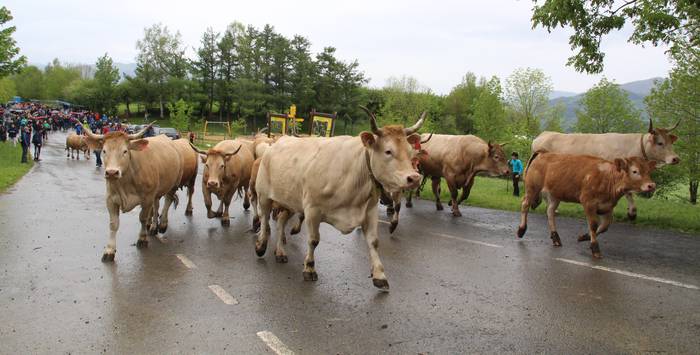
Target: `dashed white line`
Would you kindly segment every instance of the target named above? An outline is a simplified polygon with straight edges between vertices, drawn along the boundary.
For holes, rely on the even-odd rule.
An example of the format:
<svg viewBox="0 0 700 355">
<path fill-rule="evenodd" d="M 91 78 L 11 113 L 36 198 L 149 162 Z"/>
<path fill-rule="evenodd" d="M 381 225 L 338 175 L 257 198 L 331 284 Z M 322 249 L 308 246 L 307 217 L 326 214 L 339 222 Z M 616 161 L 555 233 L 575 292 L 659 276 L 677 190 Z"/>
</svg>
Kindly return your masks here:
<svg viewBox="0 0 700 355">
<path fill-rule="evenodd" d="M 219 285 L 210 285 L 209 288 L 221 301 L 228 305 L 234 305 L 238 304 L 238 301 Z"/>
<path fill-rule="evenodd" d="M 560 258 L 554 258 L 557 260 L 568 263 L 576 265 L 588 267 L 594 269 L 615 273 L 627 276 L 663 283 L 685 288 L 697 290 L 700 290 L 700 287 L 671 280 L 640 274 L 618 269 L 610 268 L 603 266 L 594 265 L 589 263 L 572 260 L 568 259 Z"/>
<path fill-rule="evenodd" d="M 267 331 L 258 331 L 257 336 L 264 342 L 265 342 L 268 347 L 278 355 L 292 355 L 295 353 L 289 349 L 284 343 L 271 332 Z"/>
<path fill-rule="evenodd" d="M 480 245 L 485 246 L 496 248 L 502 248 L 503 246 L 480 241 L 473 240 L 454 236 L 440 233 L 433 233 L 434 235 L 439 236 L 445 238 L 461 241 Z"/>
<path fill-rule="evenodd" d="M 175 254 L 178 259 L 188 268 L 193 269 L 198 267 L 189 259 L 184 255 L 182 254 Z"/>
</svg>

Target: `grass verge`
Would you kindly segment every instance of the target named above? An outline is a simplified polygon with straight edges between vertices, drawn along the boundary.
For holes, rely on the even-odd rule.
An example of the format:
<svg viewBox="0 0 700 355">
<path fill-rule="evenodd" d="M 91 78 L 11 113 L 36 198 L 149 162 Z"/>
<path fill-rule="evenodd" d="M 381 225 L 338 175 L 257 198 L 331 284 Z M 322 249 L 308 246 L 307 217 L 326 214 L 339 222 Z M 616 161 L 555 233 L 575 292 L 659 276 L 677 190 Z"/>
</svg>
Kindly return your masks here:
<svg viewBox="0 0 700 355">
<path fill-rule="evenodd" d="M 10 140 L 5 142 L 0 144 L 0 193 L 4 192 L 30 170 L 33 165 L 33 161 L 29 160 L 28 164 L 20 164 L 22 150 L 19 143 L 15 148 Z"/>
<path fill-rule="evenodd" d="M 636 221 L 632 222 L 627 221 L 627 200 L 623 197 L 615 208 L 614 215 L 614 223 L 630 223 L 665 229 L 671 229 L 688 233 L 700 233 L 700 205 L 693 205 L 678 199 L 666 199 L 655 197 L 649 199 L 640 197 L 635 197 L 638 213 Z M 521 197 L 512 196 L 512 182 L 508 180 L 483 177 L 477 177 L 469 197 L 464 205 L 511 211 L 520 211 L 520 204 L 525 190 L 521 187 Z M 558 209 L 558 215 L 583 219 L 585 218 L 582 207 L 573 203 L 561 203 Z M 448 211 L 449 191 L 443 179 L 441 187 L 441 200 Z M 424 198 L 434 199 L 428 182 L 421 195 Z M 546 203 L 544 203 L 532 212 L 542 214 L 546 212 Z M 519 221 L 513 221 L 514 227 Z"/>
</svg>

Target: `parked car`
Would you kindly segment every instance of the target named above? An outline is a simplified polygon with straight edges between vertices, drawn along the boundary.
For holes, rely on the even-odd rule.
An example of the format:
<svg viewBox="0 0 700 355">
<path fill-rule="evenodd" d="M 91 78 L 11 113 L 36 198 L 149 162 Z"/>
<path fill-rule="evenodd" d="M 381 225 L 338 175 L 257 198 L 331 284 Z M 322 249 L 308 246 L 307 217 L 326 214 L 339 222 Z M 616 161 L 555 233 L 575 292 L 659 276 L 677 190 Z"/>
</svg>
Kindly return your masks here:
<svg viewBox="0 0 700 355">
<path fill-rule="evenodd" d="M 177 139 L 181 138 L 177 130 L 173 128 L 167 127 L 158 127 L 160 128 L 155 128 L 156 130 L 156 135 L 164 134 L 170 138 L 173 139 Z"/>
</svg>

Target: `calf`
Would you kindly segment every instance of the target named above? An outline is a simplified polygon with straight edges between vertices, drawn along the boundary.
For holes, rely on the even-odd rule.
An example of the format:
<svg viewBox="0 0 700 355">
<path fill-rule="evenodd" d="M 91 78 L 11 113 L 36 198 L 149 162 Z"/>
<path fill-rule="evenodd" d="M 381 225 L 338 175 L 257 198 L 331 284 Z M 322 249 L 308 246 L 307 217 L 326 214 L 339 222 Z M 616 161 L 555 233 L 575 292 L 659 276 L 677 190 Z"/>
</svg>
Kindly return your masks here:
<svg viewBox="0 0 700 355">
<path fill-rule="evenodd" d="M 67 157 L 75 158 L 74 154 L 77 150 L 77 157 L 78 161 L 81 150 L 84 154 L 84 156 L 88 161 L 90 158 L 90 151 L 87 144 L 84 136 L 71 133 L 66 138 L 66 147 Z"/>
<path fill-rule="evenodd" d="M 573 202 L 582 204 L 588 223 L 588 233 L 581 235 L 579 241 L 590 240 L 590 248 L 595 259 L 601 257 L 597 236 L 605 232 L 612 221 L 614 207 L 625 194 L 633 192 L 649 192 L 655 190 L 656 184 L 650 179 L 650 174 L 655 168 L 656 162 L 634 157 L 610 161 L 591 156 L 574 155 L 540 152 L 532 155 L 525 173 L 525 186 L 526 192 L 521 205 L 521 219 L 517 234 L 519 238 L 523 237 L 527 228 L 527 216 L 529 208 L 536 208 L 541 202 L 542 194 L 547 200 L 547 212 L 550 234 L 554 246 L 562 246 L 555 224 L 555 212 L 560 202 Z M 598 216 L 603 218 L 599 225 Z"/>
</svg>

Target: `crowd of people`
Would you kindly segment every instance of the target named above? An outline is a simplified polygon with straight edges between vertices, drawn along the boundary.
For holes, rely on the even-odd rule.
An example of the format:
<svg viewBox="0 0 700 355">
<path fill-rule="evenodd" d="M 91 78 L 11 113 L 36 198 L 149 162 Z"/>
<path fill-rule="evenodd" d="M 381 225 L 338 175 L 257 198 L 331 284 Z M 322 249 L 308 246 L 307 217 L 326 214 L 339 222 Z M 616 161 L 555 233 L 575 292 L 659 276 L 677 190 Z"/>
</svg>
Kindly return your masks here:
<svg viewBox="0 0 700 355">
<path fill-rule="evenodd" d="M 82 134 L 85 123 L 95 133 L 105 134 L 111 131 L 125 131 L 126 125 L 119 118 L 88 111 L 78 111 L 68 107 L 54 107 L 36 102 L 20 102 L 0 105 L 0 142 L 12 142 L 15 146 L 19 143 L 22 148 L 21 162 L 26 164 L 31 157 L 35 161 L 41 161 L 41 149 L 44 143 L 48 140 L 50 132 L 75 130 L 76 134 Z M 97 167 L 102 165 L 100 154 L 95 151 Z M 29 153 L 32 145 L 34 147 L 33 154 Z"/>
</svg>

